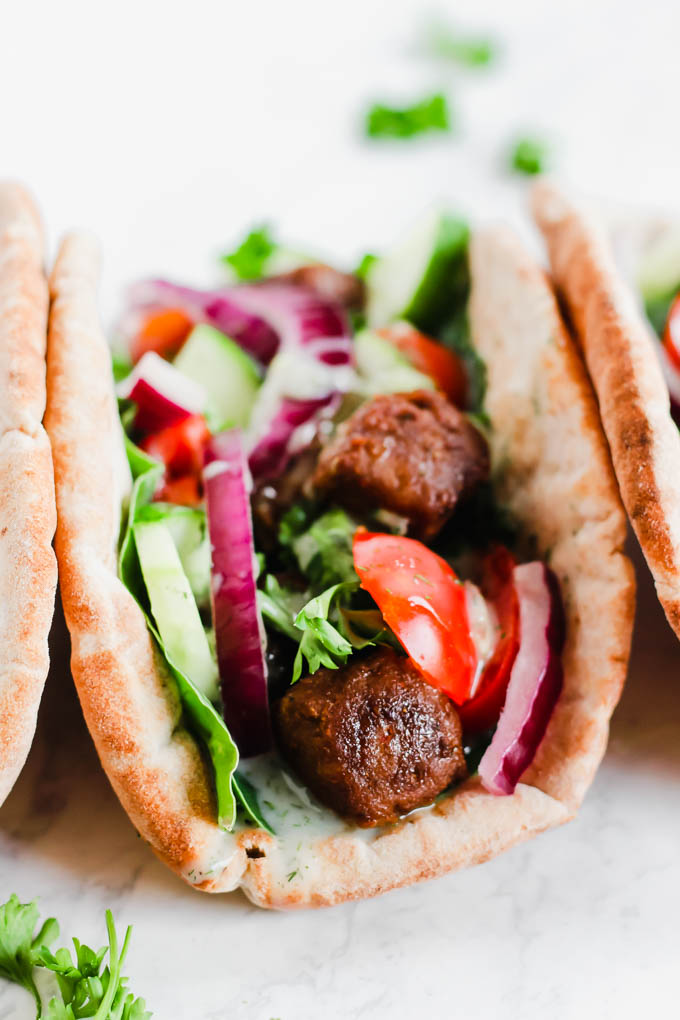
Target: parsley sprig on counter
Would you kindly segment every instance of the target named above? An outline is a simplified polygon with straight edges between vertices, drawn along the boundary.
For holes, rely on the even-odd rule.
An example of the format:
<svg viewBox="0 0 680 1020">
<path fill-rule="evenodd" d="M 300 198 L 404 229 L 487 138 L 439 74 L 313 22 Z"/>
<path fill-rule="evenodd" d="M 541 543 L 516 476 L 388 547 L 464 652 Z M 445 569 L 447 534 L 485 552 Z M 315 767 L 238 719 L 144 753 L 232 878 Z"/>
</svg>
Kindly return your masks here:
<svg viewBox="0 0 680 1020">
<path fill-rule="evenodd" d="M 53 953 L 49 947 L 59 935 L 59 926 L 55 918 L 47 919 L 36 933 L 40 913 L 35 902 L 23 905 L 14 893 L 0 908 L 0 976 L 25 988 L 34 998 L 36 1005 L 36 1017 L 45 1020 L 148 1020 L 152 1014 L 146 1010 L 145 1002 L 127 989 L 127 979 L 121 974 L 131 935 L 131 926 L 127 929 L 120 949 L 111 910 L 106 912 L 108 945 L 96 951 L 74 938 L 75 959 L 67 948 L 62 948 Z M 34 977 L 36 968 L 47 970 L 55 976 L 59 991 L 44 1008 Z"/>
<path fill-rule="evenodd" d="M 380 104 L 373 105 L 367 112 L 365 124 L 366 135 L 373 139 L 404 139 L 431 132 L 450 132 L 452 128 L 452 119 L 447 100 L 443 94 L 437 92 L 408 107 L 399 108 Z"/>
</svg>

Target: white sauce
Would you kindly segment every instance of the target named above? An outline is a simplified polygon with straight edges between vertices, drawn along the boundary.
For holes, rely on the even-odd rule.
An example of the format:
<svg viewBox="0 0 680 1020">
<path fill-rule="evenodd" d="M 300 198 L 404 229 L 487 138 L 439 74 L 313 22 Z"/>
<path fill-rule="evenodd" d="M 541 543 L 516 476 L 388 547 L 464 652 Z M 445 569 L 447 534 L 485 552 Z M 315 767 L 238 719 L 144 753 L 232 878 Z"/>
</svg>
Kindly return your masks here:
<svg viewBox="0 0 680 1020">
<path fill-rule="evenodd" d="M 468 580 L 464 583 L 471 637 L 477 653 L 477 668 L 471 689 L 470 698 L 475 695 L 484 667 L 493 654 L 498 641 L 499 633 L 498 619 L 495 610 L 486 600 L 477 586 Z"/>
</svg>

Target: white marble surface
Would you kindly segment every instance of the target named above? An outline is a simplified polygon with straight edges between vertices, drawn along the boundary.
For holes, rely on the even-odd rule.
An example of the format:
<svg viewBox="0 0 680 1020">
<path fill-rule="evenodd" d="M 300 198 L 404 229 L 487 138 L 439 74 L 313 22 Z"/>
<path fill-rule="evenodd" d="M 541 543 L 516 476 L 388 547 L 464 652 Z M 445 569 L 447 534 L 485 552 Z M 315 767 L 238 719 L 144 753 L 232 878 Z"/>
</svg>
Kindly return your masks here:
<svg viewBox="0 0 680 1020">
<path fill-rule="evenodd" d="M 204 280 L 213 256 L 256 218 L 277 220 L 289 237 L 348 255 L 387 240 L 432 200 L 443 198 L 486 219 L 500 214 L 518 224 L 525 199 L 522 185 L 499 173 L 500 148 L 517 130 L 538 128 L 555 138 L 559 169 L 581 187 L 611 200 L 678 209 L 678 8 L 666 1 L 576 0 L 560 6 L 537 0 L 462 0 L 441 7 L 468 24 L 496 27 L 506 55 L 494 72 L 452 77 L 409 55 L 421 5 L 414 0 L 351 0 L 335 5 L 299 0 L 283 4 L 194 1 L 190 6 L 125 0 L 107 7 L 74 0 L 49 5 L 27 0 L 4 13 L 0 45 L 0 91 L 5 98 L 0 135 L 1 168 L 32 184 L 47 214 L 50 243 L 74 223 L 93 228 L 105 249 L 104 308 L 112 314 L 121 282 L 148 271 Z M 294 1020 L 457 1016 L 554 1020 L 677 1015 L 678 916 L 680 912 L 680 691 L 677 648 L 639 563 L 641 594 L 630 679 L 614 720 L 609 751 L 578 820 L 482 867 L 379 899 L 313 914 L 275 915 L 255 911 L 240 895 L 212 899 L 183 887 L 139 841 L 103 776 L 78 711 L 59 641 L 29 764 L 0 814 L 0 894 L 40 899 L 43 912 L 57 914 L 66 934 L 101 941 L 105 907 L 135 926 L 129 969 L 135 987 L 162 1020 Z M 370 149 L 356 137 L 356 118 L 368 97 L 406 97 L 444 82 L 455 94 L 462 129 L 458 139 Z M 28 1019 L 32 1009 L 21 991 L 0 985 L 0 1018 Z"/>
<path fill-rule="evenodd" d="M 678 660 L 676 643 L 654 599 L 646 573 L 640 570 L 642 587 L 630 680 L 614 719 L 609 751 L 578 820 L 479 868 L 370 901 L 317 912 L 274 914 L 258 911 L 240 895 L 209 897 L 186 888 L 167 871 L 137 837 L 100 770 L 67 676 L 55 669 L 41 710 L 37 740 L 26 771 L 0 813 L 0 890 L 34 898 L 63 921 L 64 934 L 101 940 L 104 908 L 111 906 L 119 922 L 135 924 L 129 967 L 134 986 L 162 1020 L 287 1020 L 437 1016 L 537 1018 L 673 1016 L 676 1009 L 680 846 L 680 684 L 674 683 Z M 32 1008 L 21 991 L 0 985 L 0 1018 L 29 1019 Z"/>
</svg>

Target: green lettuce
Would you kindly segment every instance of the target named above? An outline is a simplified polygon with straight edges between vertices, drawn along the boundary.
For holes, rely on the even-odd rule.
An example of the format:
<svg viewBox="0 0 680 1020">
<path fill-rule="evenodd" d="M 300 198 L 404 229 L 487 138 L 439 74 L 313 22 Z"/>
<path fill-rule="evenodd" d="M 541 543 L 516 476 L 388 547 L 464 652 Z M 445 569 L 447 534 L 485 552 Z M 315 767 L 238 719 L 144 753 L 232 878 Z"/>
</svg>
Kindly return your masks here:
<svg viewBox="0 0 680 1020">
<path fill-rule="evenodd" d="M 223 828 L 232 829 L 236 819 L 237 803 L 241 804 L 247 816 L 255 820 L 263 827 L 271 831 L 262 816 L 252 787 L 235 773 L 239 758 L 237 748 L 222 717 L 210 701 L 194 685 L 169 657 L 150 613 L 149 603 L 134 542 L 133 529 L 135 522 L 148 512 L 145 508 L 150 504 L 164 468 L 128 441 L 128 458 L 134 481 L 128 507 L 127 521 L 119 551 L 119 576 L 144 612 L 149 629 L 162 653 L 176 682 L 184 711 L 191 726 L 204 742 L 213 763 L 219 823 Z"/>
</svg>

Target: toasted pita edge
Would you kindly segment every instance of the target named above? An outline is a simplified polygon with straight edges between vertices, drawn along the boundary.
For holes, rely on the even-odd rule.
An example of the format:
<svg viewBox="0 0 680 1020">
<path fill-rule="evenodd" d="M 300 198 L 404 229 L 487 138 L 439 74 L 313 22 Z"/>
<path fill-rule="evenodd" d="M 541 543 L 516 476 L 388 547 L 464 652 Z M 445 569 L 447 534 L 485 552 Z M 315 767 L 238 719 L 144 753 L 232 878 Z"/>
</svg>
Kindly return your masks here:
<svg viewBox="0 0 680 1020">
<path fill-rule="evenodd" d="M 547 244 L 553 278 L 575 328 L 598 399 L 600 411 L 624 505 L 654 579 L 657 593 L 673 631 L 680 637 L 680 434 L 671 416 L 668 391 L 659 364 L 656 341 L 633 296 L 617 270 L 605 233 L 594 216 L 565 195 L 555 184 L 544 179 L 536 184 L 532 196 L 533 214 Z"/>
<path fill-rule="evenodd" d="M 522 782 L 511 797 L 493 797 L 474 777 L 449 796 L 373 838 L 352 830 L 312 844 L 304 870 L 291 882 L 275 839 L 261 830 L 246 830 L 233 838 L 217 829 L 209 774 L 195 740 L 183 729 L 177 695 L 154 651 L 141 611 L 115 574 L 121 488 L 115 481 L 121 442 L 106 345 L 95 310 L 96 259 L 90 243 L 76 235 L 65 239 L 51 278 L 53 301 L 49 329 L 47 425 L 54 451 L 59 516 L 56 543 L 64 608 L 72 640 L 72 669 L 84 713 L 104 767 L 131 819 L 159 856 L 187 881 L 211 893 L 241 887 L 257 905 L 280 907 L 320 906 L 372 895 L 488 859 L 540 831 L 569 820 L 584 793 L 606 743 L 607 722 L 625 675 L 632 616 L 633 581 L 629 564 L 621 552 L 624 531 L 623 516 L 591 392 L 544 277 L 515 244 L 492 236 L 473 244 L 472 329 L 483 356 L 500 344 L 508 361 L 514 361 L 526 338 L 503 324 L 502 306 L 492 325 L 500 332 L 486 344 L 479 336 L 488 326 L 483 307 L 490 301 L 533 307 L 542 317 L 531 333 L 529 385 L 514 404 L 521 418 L 534 386 L 545 393 L 546 404 L 537 431 L 574 442 L 574 420 L 578 420 L 577 450 L 585 454 L 582 485 L 591 477 L 596 493 L 580 515 L 597 514 L 589 578 L 599 561 L 605 580 L 582 585 L 576 579 L 567 603 L 570 625 L 564 693 L 534 768 L 534 786 Z M 547 518 L 525 521 L 545 546 L 555 537 L 553 508 Z M 595 643 L 588 635 L 591 624 L 604 642 L 594 671 L 584 671 L 584 659 Z M 581 566 L 579 555 L 569 554 L 571 535 L 563 534 L 562 575 Z M 521 458 L 538 487 L 542 466 L 541 459 L 529 453 Z M 556 372 L 549 385 L 534 376 L 544 372 L 543 355 L 548 350 Z M 534 446 L 531 437 L 511 432 L 512 447 Z M 492 405 L 502 380 L 492 371 L 488 395 Z M 572 720 L 587 729 L 573 738 L 567 731 Z M 518 478 L 508 473 L 504 482 L 511 497 Z M 487 253 L 502 253 L 487 269 Z M 575 760 L 561 761 L 566 750 Z"/>
<path fill-rule="evenodd" d="M 39 704 L 49 666 L 48 637 L 53 614 L 56 583 L 56 562 L 51 545 L 56 523 L 53 472 L 49 442 L 41 424 L 45 403 L 45 356 L 47 313 L 47 284 L 42 267 L 43 241 L 40 220 L 30 197 L 21 186 L 12 182 L 1 182 L 0 195 L 0 805 L 10 791 L 26 759 L 34 734 Z"/>
</svg>

